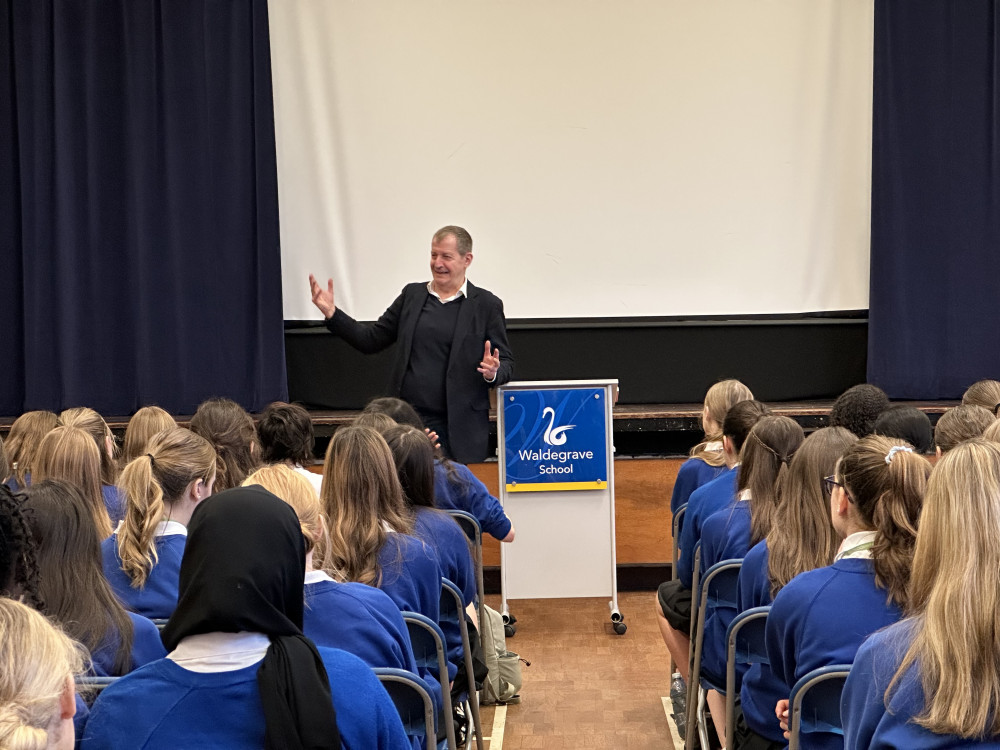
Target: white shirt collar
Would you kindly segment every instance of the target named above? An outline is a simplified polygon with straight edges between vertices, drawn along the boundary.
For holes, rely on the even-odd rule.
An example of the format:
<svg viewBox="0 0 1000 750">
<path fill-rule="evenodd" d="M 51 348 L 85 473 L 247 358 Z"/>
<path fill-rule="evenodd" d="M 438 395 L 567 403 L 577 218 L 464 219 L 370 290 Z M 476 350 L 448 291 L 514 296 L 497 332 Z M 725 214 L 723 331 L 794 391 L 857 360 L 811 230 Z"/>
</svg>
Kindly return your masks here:
<svg viewBox="0 0 1000 750">
<path fill-rule="evenodd" d="M 307 585 L 325 581 L 330 581 L 335 582 L 334 579 L 322 570 L 311 570 L 306 572 L 304 580 L 304 584 Z"/>
<path fill-rule="evenodd" d="M 170 520 L 159 522 L 154 533 L 155 536 L 163 536 L 178 535 L 187 536 L 187 530 L 186 526 L 178 522 Z"/>
<path fill-rule="evenodd" d="M 877 533 L 873 531 L 862 531 L 850 534 L 843 541 L 834 560 L 837 561 L 844 559 L 872 559 L 871 546 Z"/>
<path fill-rule="evenodd" d="M 741 502 L 745 502 L 750 500 L 751 494 L 749 489 L 744 489 L 737 494 L 737 501 Z"/>
<path fill-rule="evenodd" d="M 441 298 L 439 294 L 433 289 L 432 284 L 434 282 L 428 282 L 427 287 L 429 293 L 436 298 L 440 300 L 442 304 L 450 302 L 462 297 L 467 297 L 468 280 L 466 279 L 456 293 L 450 297 L 446 298 Z"/>
<path fill-rule="evenodd" d="M 247 632 L 233 633 L 214 632 L 189 636 L 184 639 L 165 657 L 188 671 L 203 673 L 216 673 L 234 671 L 248 667 L 263 660 L 271 640 L 264 634 Z"/>
</svg>

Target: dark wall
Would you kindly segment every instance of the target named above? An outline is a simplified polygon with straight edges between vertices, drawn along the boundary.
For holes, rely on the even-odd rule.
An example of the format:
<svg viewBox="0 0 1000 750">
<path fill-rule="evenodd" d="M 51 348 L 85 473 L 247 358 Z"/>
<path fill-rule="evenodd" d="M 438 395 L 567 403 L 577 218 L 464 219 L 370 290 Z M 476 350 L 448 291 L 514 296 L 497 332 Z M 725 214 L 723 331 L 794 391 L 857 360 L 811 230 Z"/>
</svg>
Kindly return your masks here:
<svg viewBox="0 0 1000 750">
<path fill-rule="evenodd" d="M 748 318 L 724 320 L 634 320 L 508 321 L 509 340 L 516 356 L 515 379 L 523 380 L 619 378 L 621 404 L 696 403 L 701 401 L 708 386 L 721 378 L 736 377 L 746 383 L 760 400 L 775 401 L 833 398 L 852 385 L 866 381 L 867 317 L 860 315 L 837 317 Z M 318 409 L 358 409 L 372 397 L 384 395 L 393 349 L 369 357 L 358 353 L 320 327 L 304 327 L 300 324 L 286 328 L 286 357 L 290 398 Z"/>
</svg>

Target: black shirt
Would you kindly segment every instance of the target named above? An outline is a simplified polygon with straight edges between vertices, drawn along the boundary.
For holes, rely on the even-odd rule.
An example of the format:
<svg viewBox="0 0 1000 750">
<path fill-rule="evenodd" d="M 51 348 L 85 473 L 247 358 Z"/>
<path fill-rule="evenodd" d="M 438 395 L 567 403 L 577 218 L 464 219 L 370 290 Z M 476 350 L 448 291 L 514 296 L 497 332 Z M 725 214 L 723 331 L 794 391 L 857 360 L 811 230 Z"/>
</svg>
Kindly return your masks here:
<svg viewBox="0 0 1000 750">
<path fill-rule="evenodd" d="M 453 338 L 461 307 L 465 300 L 464 295 L 444 304 L 436 297 L 428 292 L 416 324 L 410 355 L 401 389 L 401 397 L 420 411 L 442 414 L 447 412 L 446 387 L 446 376 Z"/>
</svg>

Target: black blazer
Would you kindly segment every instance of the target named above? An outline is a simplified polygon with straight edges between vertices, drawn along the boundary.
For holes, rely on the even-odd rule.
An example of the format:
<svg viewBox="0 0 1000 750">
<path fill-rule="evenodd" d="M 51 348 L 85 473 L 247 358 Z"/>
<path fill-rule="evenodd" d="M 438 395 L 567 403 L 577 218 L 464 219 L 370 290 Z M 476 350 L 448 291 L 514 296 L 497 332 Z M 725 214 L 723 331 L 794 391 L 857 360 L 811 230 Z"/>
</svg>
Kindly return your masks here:
<svg viewBox="0 0 1000 750">
<path fill-rule="evenodd" d="M 448 437 L 455 460 L 464 463 L 478 462 L 486 459 L 489 429 L 489 388 L 509 382 L 513 374 L 514 358 L 508 342 L 502 301 L 490 292 L 468 282 L 467 297 L 461 307 L 452 342 L 446 374 L 446 395 L 448 418 Z M 409 359 L 418 317 L 428 294 L 426 281 L 406 285 L 398 297 L 376 322 L 367 324 L 356 321 L 338 307 L 333 316 L 325 321 L 329 330 L 363 353 L 376 353 L 398 341 L 398 346 L 390 380 L 390 391 L 395 397 L 399 395 Z M 482 359 L 486 339 L 499 351 L 500 366 L 494 383 L 487 383 L 477 369 Z"/>
</svg>

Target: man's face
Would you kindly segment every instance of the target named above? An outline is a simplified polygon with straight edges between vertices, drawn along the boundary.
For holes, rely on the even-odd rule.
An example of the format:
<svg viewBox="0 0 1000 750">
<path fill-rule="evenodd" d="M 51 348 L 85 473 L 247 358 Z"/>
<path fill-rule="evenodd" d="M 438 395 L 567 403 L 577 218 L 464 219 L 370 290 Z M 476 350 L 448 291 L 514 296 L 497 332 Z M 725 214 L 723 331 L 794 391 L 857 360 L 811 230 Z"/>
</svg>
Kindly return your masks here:
<svg viewBox="0 0 1000 750">
<path fill-rule="evenodd" d="M 452 235 L 447 235 L 436 242 L 432 242 L 430 267 L 435 285 L 444 288 L 459 288 L 464 281 L 466 268 L 471 264 L 473 255 L 470 251 L 463 256 L 458 253 L 456 238 Z"/>
</svg>

